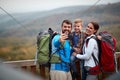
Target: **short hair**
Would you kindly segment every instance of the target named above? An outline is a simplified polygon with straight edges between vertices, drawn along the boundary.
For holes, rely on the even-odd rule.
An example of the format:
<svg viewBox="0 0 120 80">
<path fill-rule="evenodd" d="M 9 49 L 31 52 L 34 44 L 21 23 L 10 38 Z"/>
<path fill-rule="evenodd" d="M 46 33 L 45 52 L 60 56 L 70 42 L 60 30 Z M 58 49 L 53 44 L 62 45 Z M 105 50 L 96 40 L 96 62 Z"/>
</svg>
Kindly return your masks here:
<svg viewBox="0 0 120 80">
<path fill-rule="evenodd" d="M 75 19 L 74 23 L 82 23 L 83 22 L 82 19 Z"/>
<path fill-rule="evenodd" d="M 63 23 L 70 24 L 72 28 L 72 22 L 69 20 L 63 20 L 62 25 L 63 27 Z"/>
</svg>

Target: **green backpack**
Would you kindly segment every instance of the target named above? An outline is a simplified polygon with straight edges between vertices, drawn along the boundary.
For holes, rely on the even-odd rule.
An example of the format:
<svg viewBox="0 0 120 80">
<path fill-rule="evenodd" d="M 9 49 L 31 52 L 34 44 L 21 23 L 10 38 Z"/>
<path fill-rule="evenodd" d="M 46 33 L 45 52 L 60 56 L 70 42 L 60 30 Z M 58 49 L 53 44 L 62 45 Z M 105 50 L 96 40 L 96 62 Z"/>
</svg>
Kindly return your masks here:
<svg viewBox="0 0 120 80">
<path fill-rule="evenodd" d="M 56 35 L 57 35 L 57 33 L 53 33 L 55 32 L 50 28 L 49 27 L 48 32 L 40 32 L 37 37 L 37 62 L 41 65 L 48 65 L 50 63 L 60 63 L 61 61 L 60 56 L 55 53 L 58 51 L 60 50 L 54 51 L 56 52 L 51 54 L 51 49 L 52 47 L 51 46 L 53 37 Z"/>
</svg>

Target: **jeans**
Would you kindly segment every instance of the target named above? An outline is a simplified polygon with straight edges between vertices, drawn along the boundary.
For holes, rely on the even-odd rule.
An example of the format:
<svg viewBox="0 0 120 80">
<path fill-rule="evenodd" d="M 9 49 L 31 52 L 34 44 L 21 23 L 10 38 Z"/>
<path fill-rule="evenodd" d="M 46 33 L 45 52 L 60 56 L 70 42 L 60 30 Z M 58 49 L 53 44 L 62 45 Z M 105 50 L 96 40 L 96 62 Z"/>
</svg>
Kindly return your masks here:
<svg viewBox="0 0 120 80">
<path fill-rule="evenodd" d="M 76 57 L 72 55 L 70 59 L 71 59 L 71 67 L 73 72 L 77 72 L 75 61 L 77 58 Z"/>
<path fill-rule="evenodd" d="M 82 72 L 82 79 L 80 80 L 86 80 L 87 74 L 87 72 L 84 66 L 84 60 L 81 60 L 80 63 L 80 68 Z"/>
<path fill-rule="evenodd" d="M 82 75 L 82 79 L 80 80 L 86 80 L 87 72 L 85 68 L 84 67 L 84 60 L 80 60 L 80 67 Z M 77 58 L 76 57 L 72 55 L 70 59 L 71 59 L 71 66 L 73 73 L 77 73 L 78 72 L 76 68 L 75 60 L 77 60 Z"/>
</svg>

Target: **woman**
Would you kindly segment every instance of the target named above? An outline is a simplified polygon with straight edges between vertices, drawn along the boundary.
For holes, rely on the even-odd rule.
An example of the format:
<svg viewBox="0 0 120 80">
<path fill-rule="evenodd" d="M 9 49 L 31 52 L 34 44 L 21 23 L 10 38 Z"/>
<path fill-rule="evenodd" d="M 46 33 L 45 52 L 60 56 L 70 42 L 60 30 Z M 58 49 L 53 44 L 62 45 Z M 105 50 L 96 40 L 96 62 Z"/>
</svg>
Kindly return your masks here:
<svg viewBox="0 0 120 80">
<path fill-rule="evenodd" d="M 93 57 L 94 54 L 94 56 L 97 60 L 98 62 L 98 51 L 99 53 L 97 41 L 94 39 L 96 37 L 95 33 L 96 34 L 99 28 L 99 27 L 98 23 L 94 22 L 90 22 L 87 26 L 86 30 L 86 34 L 87 36 L 84 42 L 82 52 L 83 50 L 83 56 L 82 54 L 78 54 L 74 52 L 73 55 L 80 59 L 84 60 L 84 66 L 86 71 L 89 72 L 90 68 L 97 66 L 96 65 L 95 61 Z M 88 73 L 87 72 L 86 80 L 97 80 L 97 75 L 93 74 L 95 75 Z"/>
</svg>

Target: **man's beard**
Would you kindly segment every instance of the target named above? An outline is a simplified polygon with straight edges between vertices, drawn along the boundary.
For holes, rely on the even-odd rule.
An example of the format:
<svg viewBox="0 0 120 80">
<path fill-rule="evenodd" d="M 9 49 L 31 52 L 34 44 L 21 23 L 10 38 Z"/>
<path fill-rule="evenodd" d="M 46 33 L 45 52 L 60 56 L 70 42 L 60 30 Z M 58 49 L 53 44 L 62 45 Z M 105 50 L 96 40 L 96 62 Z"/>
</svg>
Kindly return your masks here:
<svg viewBox="0 0 120 80">
<path fill-rule="evenodd" d="M 62 32 L 68 35 L 70 32 L 67 30 L 65 30 L 63 31 Z"/>
</svg>

